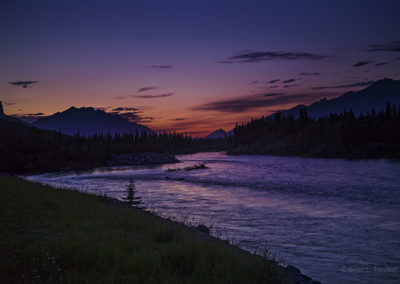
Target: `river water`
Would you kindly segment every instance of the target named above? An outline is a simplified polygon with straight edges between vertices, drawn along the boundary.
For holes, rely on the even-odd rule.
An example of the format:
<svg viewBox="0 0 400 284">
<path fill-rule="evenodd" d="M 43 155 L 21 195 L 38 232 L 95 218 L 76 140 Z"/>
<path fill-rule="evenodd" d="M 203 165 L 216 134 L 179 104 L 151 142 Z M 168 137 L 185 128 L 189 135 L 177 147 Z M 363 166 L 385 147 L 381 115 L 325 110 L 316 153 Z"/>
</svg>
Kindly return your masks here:
<svg viewBox="0 0 400 284">
<path fill-rule="evenodd" d="M 54 173 L 30 176 L 26 179 L 64 188 L 71 188 L 90 193 L 122 199 L 130 179 L 135 179 L 136 195 L 142 198 L 142 204 L 146 209 L 164 217 L 192 224 L 203 224 L 211 228 L 212 235 L 228 240 L 244 249 L 273 257 L 281 263 L 294 265 L 311 277 L 324 283 L 400 283 L 400 161 L 378 160 L 312 159 L 296 157 L 249 156 L 229 156 L 223 153 L 198 153 L 177 156 L 181 163 L 158 166 L 142 166 L 103 168 L 81 172 Z M 188 171 L 183 168 L 203 163 L 209 168 Z"/>
</svg>

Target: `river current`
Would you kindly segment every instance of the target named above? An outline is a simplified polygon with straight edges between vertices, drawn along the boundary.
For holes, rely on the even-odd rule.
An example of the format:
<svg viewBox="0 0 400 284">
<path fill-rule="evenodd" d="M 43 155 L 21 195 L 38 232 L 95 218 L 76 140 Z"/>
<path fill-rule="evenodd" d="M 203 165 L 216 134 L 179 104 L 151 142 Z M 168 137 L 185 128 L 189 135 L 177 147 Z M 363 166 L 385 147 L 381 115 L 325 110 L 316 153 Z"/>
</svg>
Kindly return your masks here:
<svg viewBox="0 0 400 284">
<path fill-rule="evenodd" d="M 229 156 L 223 153 L 200 153 L 176 156 L 182 163 L 155 166 L 141 166 L 102 168 L 80 172 L 49 173 L 25 178 L 61 188 L 73 189 L 99 195 L 106 195 L 120 200 L 125 196 L 129 180 L 133 178 L 136 188 L 136 195 L 141 197 L 143 207 L 161 216 L 195 225 L 202 224 L 210 227 L 212 235 L 228 240 L 246 250 L 273 257 L 284 265 L 290 264 L 296 266 L 305 274 L 324 283 L 399 283 L 400 279 L 400 161 L 378 160 L 317 159 L 294 157 L 252 156 Z M 207 168 L 188 171 L 183 168 L 204 164 Z"/>
</svg>

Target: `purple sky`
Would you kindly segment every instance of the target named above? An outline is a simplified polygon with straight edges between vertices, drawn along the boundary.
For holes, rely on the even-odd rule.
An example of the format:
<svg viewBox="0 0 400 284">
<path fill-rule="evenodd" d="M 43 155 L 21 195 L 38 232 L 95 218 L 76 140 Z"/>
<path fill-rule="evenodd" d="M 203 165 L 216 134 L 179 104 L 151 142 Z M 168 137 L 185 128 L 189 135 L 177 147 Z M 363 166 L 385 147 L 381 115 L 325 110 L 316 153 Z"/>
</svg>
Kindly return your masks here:
<svg viewBox="0 0 400 284">
<path fill-rule="evenodd" d="M 302 103 L 307 104 L 319 99 L 337 96 L 349 90 L 358 90 L 378 79 L 386 77 L 400 79 L 399 1 L 153 1 L 0 1 L 0 79 L 0 98 L 3 102 L 6 113 L 33 118 L 64 110 L 72 106 L 94 106 L 112 112 L 115 108 L 124 116 L 158 130 L 162 129 L 184 131 L 197 135 L 203 135 L 218 128 L 231 129 L 236 123 Z"/>
</svg>

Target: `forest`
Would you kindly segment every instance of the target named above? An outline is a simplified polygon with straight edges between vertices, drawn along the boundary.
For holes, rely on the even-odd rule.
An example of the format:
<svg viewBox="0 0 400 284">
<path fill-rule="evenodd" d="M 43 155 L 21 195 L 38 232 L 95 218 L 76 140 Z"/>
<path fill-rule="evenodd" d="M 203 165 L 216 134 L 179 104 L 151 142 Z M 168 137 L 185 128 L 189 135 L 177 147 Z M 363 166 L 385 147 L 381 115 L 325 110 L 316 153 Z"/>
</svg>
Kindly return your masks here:
<svg viewBox="0 0 400 284">
<path fill-rule="evenodd" d="M 164 133 L 149 135 L 138 133 L 129 133 L 113 136 L 109 134 L 103 135 L 94 135 L 87 137 L 80 136 L 78 132 L 75 136 L 65 135 L 57 131 L 48 131 L 25 125 L 0 119 L 0 172 L 15 173 L 42 172 L 63 169 L 80 169 L 98 166 L 103 166 L 114 157 L 121 154 L 134 153 L 145 153 L 152 152 L 170 155 L 215 150 L 226 150 L 226 141 L 219 140 L 215 141 L 193 138 L 180 133 Z"/>
<path fill-rule="evenodd" d="M 356 116 L 351 109 L 338 114 L 331 114 L 317 119 L 309 117 L 305 108 L 300 110 L 298 118 L 291 115 L 284 116 L 279 112 L 267 118 L 252 119 L 250 122 L 235 126 L 233 138 L 210 140 L 193 138 L 180 133 L 162 133 L 150 135 L 135 133 L 129 133 L 112 136 L 108 134 L 83 137 L 78 133 L 73 136 L 65 135 L 57 131 L 48 131 L 0 119 L 0 172 L 15 173 L 43 172 L 64 169 L 82 169 L 92 167 L 103 166 L 114 157 L 121 154 L 134 153 L 147 153 L 151 152 L 172 155 L 208 151 L 220 151 L 225 150 L 231 155 L 250 154 L 275 155 L 297 155 L 309 157 L 344 158 L 400 158 L 400 107 L 387 103 L 386 109 L 377 111 L 373 110 L 360 114 Z"/>
<path fill-rule="evenodd" d="M 235 126 L 234 133 L 234 138 L 230 140 L 231 149 L 228 154 L 256 154 L 279 155 L 297 155 L 313 157 L 342 158 L 400 158 L 400 106 L 393 105 L 388 102 L 385 109 L 377 111 L 373 109 L 365 113 L 355 115 L 352 110 L 345 110 L 339 114 L 331 114 L 317 119 L 309 117 L 305 108 L 301 109 L 297 118 L 292 115 L 283 116 L 280 112 L 266 118 L 252 119 L 250 122 Z"/>
</svg>

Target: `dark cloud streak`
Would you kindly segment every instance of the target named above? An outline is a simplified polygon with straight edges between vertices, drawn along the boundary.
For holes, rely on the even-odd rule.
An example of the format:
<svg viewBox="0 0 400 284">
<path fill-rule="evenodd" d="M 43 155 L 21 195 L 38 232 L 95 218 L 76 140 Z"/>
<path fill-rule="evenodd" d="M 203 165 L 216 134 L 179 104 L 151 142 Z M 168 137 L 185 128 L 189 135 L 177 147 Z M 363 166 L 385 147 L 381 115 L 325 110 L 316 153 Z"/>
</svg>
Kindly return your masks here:
<svg viewBox="0 0 400 284">
<path fill-rule="evenodd" d="M 368 52 L 400 52 L 400 41 L 396 41 L 392 42 L 383 44 L 378 44 L 368 45 Z"/>
<path fill-rule="evenodd" d="M 301 76 L 318 76 L 322 73 L 319 72 L 316 72 L 310 73 L 305 72 L 298 74 Z"/>
<path fill-rule="evenodd" d="M 156 87 L 150 86 L 148 87 L 144 87 L 139 89 L 138 92 L 143 92 L 151 90 L 154 90 L 158 88 Z"/>
<path fill-rule="evenodd" d="M 127 119 L 132 122 L 139 122 L 141 123 L 146 122 L 150 122 L 155 119 L 154 118 L 149 116 L 142 116 L 141 112 L 140 112 L 132 111 L 134 112 L 130 112 L 118 113 L 118 115 L 122 117 Z"/>
<path fill-rule="evenodd" d="M 146 99 L 150 99 L 159 98 L 169 97 L 175 94 L 173 93 L 165 93 L 167 94 L 151 95 L 135 95 L 131 97 Z"/>
<path fill-rule="evenodd" d="M 334 86 L 329 86 L 313 87 L 312 90 L 316 90 L 333 89 L 341 89 L 348 88 L 363 87 L 367 87 L 376 82 L 374 81 L 366 81 L 364 82 L 360 82 L 349 84 Z"/>
<path fill-rule="evenodd" d="M 112 110 L 114 111 L 118 111 L 116 112 L 125 111 L 139 111 L 139 109 L 138 108 L 130 107 L 117 107 Z"/>
<path fill-rule="evenodd" d="M 267 97 L 275 97 L 280 96 L 285 94 L 282 93 L 268 93 L 270 94 L 265 94 L 262 96 Z"/>
<path fill-rule="evenodd" d="M 269 107 L 288 104 L 291 103 L 296 103 L 300 102 L 305 99 L 315 97 L 315 94 L 295 94 L 289 95 L 274 93 L 269 94 L 264 94 L 252 95 L 244 96 L 229 100 L 216 101 L 208 103 L 192 108 L 193 110 L 210 111 L 216 111 L 228 113 L 239 113 L 251 110 L 253 110 L 265 107 Z"/>
<path fill-rule="evenodd" d="M 143 111 L 141 109 L 133 107 L 125 107 L 119 106 L 121 107 L 115 107 L 109 112 L 108 113 L 120 116 L 127 119 L 132 122 L 142 123 L 149 122 L 153 121 L 155 119 L 152 117 L 143 115 Z"/>
<path fill-rule="evenodd" d="M 19 114 L 10 115 L 12 116 L 22 120 L 23 121 L 28 123 L 32 123 L 41 118 L 47 117 L 42 112 L 38 112 L 38 113 Z"/>
<path fill-rule="evenodd" d="M 152 65 L 149 67 L 153 68 L 162 69 L 170 69 L 173 67 L 170 65 Z"/>
<path fill-rule="evenodd" d="M 368 60 L 364 61 L 362 61 L 356 62 L 354 65 L 353 63 L 353 67 L 360 67 L 371 64 L 372 63 L 373 63 L 372 61 Z"/>
<path fill-rule="evenodd" d="M 235 55 L 228 57 L 228 60 L 220 61 L 218 62 L 223 63 L 232 63 L 236 62 L 251 63 L 255 63 L 264 61 L 275 60 L 323 60 L 331 57 L 330 56 L 303 52 L 291 52 L 269 51 L 244 51 Z"/>
<path fill-rule="evenodd" d="M 10 84 L 14 86 L 22 87 L 23 88 L 27 88 L 34 84 L 40 83 L 37 81 L 15 81 L 13 82 L 7 82 Z"/>
<path fill-rule="evenodd" d="M 152 95 L 133 95 L 119 96 L 114 98 L 117 99 L 121 99 L 134 98 L 149 99 L 162 98 L 169 97 L 175 94 L 173 93 L 164 93 L 166 94 Z"/>
<path fill-rule="evenodd" d="M 285 80 L 281 83 L 290 83 L 296 81 L 296 79 L 287 79 L 289 80 Z"/>
</svg>

